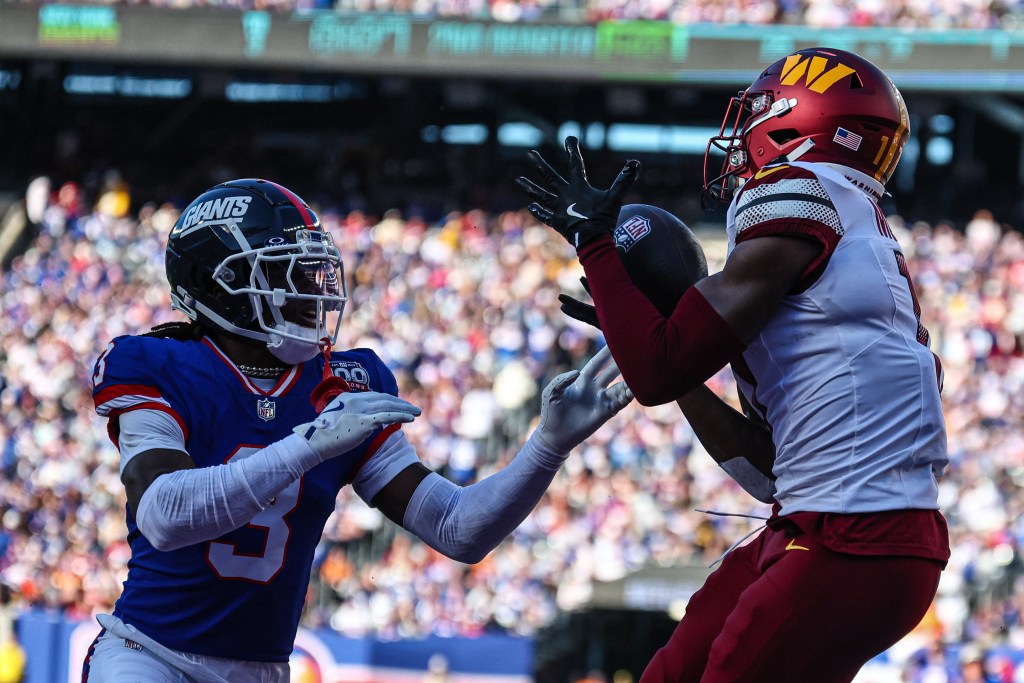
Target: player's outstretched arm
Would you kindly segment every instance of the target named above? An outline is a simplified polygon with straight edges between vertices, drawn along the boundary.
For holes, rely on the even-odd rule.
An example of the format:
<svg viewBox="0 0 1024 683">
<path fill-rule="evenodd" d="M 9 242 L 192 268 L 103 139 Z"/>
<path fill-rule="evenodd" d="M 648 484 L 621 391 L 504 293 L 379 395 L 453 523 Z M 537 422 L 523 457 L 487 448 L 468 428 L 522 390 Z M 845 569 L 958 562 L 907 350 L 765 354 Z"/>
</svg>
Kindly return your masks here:
<svg viewBox="0 0 1024 683">
<path fill-rule="evenodd" d="M 734 409 L 705 386 L 701 385 L 676 401 L 693 429 L 698 439 L 716 462 L 745 490 L 760 501 L 768 503 L 774 501 L 775 489 L 772 468 L 775 457 L 775 449 L 770 430 L 763 422 L 752 417 L 752 412 L 744 402 L 744 415 Z M 570 317 L 600 329 L 595 307 L 562 293 L 559 297 L 562 311 Z M 584 287 L 589 289 L 586 278 L 582 278 Z"/>
<path fill-rule="evenodd" d="M 420 409 L 397 397 L 377 392 L 364 392 L 356 394 L 343 394 L 330 403 L 313 422 L 297 426 L 293 434 L 242 459 L 220 466 L 196 468 L 181 442 L 181 449 L 153 449 L 137 454 L 125 465 L 122 477 L 139 529 L 156 549 L 166 551 L 214 539 L 247 523 L 268 505 L 273 498 L 308 471 L 325 460 L 349 454 L 383 425 L 410 422 L 420 413 Z M 155 411 L 137 411 L 120 416 L 121 442 L 138 437 L 137 430 L 151 428 L 146 421 L 164 415 Z"/>
<path fill-rule="evenodd" d="M 701 280 L 686 292 L 671 315 L 666 319 L 631 281 L 610 237 L 595 240 L 580 254 L 606 338 L 625 379 L 643 405 L 655 405 L 672 401 L 690 392 L 739 355 L 764 326 L 821 251 L 821 246 L 813 241 L 787 236 L 765 236 L 745 241 L 735 248 L 722 271 Z"/>
<path fill-rule="evenodd" d="M 628 160 L 608 191 L 595 188 L 589 184 L 577 138 L 566 138 L 566 177 L 561 176 L 536 150 L 528 153 L 535 170 L 534 178 L 518 177 L 517 183 L 533 201 L 527 208 L 537 219 L 558 231 L 575 247 L 586 273 L 604 332 L 625 379 L 642 405 L 668 403 L 696 388 L 740 353 L 776 310 L 783 296 L 795 285 L 811 261 L 821 253 L 821 244 L 788 237 L 770 236 L 749 240 L 735 248 L 722 273 L 704 279 L 685 293 L 672 315 L 667 320 L 631 280 L 616 250 L 612 233 L 624 196 L 638 176 L 640 163 Z"/>
<path fill-rule="evenodd" d="M 509 465 L 493 475 L 466 487 L 461 487 L 428 470 L 419 461 L 407 466 L 372 497 L 372 503 L 391 519 L 416 535 L 433 548 L 456 560 L 468 563 L 478 562 L 520 524 L 533 509 L 572 449 L 588 437 L 632 400 L 632 394 L 623 382 L 611 384 L 620 374 L 606 347 L 592 358 L 582 370 L 559 375 L 547 385 L 542 395 L 540 424 Z M 384 468 L 389 453 L 378 452 L 371 467 Z M 365 481 L 356 478 L 356 490 L 365 498 Z"/>
</svg>

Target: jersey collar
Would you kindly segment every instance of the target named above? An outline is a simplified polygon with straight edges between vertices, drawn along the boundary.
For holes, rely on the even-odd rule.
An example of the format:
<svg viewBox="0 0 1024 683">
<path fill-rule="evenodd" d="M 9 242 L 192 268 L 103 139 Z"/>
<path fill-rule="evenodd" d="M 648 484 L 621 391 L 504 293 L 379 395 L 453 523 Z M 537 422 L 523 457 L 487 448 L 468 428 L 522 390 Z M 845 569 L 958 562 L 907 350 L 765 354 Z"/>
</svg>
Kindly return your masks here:
<svg viewBox="0 0 1024 683">
<path fill-rule="evenodd" d="M 241 372 L 237 365 L 208 337 L 203 337 L 202 341 L 229 369 L 246 388 L 251 393 L 256 395 L 277 397 L 282 396 L 292 389 L 297 382 L 302 370 L 302 364 L 292 365 L 282 376 L 272 389 L 264 391 Z"/>
<path fill-rule="evenodd" d="M 850 182 L 867 194 L 877 203 L 885 193 L 884 185 L 868 175 L 849 167 L 838 164 L 822 162 L 822 165 L 831 168 L 840 173 Z"/>
</svg>

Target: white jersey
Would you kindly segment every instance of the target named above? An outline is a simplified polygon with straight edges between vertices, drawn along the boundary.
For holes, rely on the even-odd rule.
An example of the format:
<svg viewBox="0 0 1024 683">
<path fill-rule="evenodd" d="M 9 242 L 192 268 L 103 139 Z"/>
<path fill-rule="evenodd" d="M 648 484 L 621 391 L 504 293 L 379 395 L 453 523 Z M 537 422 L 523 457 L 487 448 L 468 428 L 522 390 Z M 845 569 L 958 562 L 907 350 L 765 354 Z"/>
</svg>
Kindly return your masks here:
<svg viewBox="0 0 1024 683">
<path fill-rule="evenodd" d="M 803 511 L 850 513 L 937 508 L 937 478 L 948 461 L 944 422 L 939 392 L 940 365 L 928 347 L 928 334 L 919 321 L 920 310 L 900 247 L 876 204 L 883 186 L 852 169 L 818 163 L 788 163 L 765 167 L 746 183 L 729 207 L 727 225 L 730 255 L 737 243 L 762 236 L 788 234 L 812 239 L 824 245 L 822 256 L 809 266 L 798 286 L 785 297 L 779 309 L 733 367 L 744 396 L 771 426 L 776 450 L 776 497 L 783 515 Z"/>
</svg>

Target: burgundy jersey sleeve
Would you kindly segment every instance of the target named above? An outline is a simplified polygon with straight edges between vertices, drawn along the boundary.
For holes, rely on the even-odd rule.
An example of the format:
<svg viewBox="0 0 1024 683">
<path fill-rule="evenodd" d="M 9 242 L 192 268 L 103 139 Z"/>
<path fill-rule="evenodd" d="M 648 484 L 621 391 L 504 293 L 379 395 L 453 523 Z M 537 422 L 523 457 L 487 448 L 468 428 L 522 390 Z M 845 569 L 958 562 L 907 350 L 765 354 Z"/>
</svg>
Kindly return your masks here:
<svg viewBox="0 0 1024 683">
<path fill-rule="evenodd" d="M 601 327 L 623 378 L 642 405 L 656 405 L 669 402 L 689 392 L 742 353 L 745 346 L 695 286 L 687 289 L 671 315 L 667 319 L 630 279 L 610 234 L 586 244 L 578 254 L 587 275 Z"/>
<path fill-rule="evenodd" d="M 822 273 L 844 232 L 838 211 L 823 184 L 811 170 L 782 164 L 761 169 L 745 184 L 737 198 L 735 208 L 736 244 L 759 237 L 771 235 L 789 235 L 811 239 L 822 246 L 819 256 L 807 266 L 795 291 L 803 291 L 812 285 Z"/>
</svg>

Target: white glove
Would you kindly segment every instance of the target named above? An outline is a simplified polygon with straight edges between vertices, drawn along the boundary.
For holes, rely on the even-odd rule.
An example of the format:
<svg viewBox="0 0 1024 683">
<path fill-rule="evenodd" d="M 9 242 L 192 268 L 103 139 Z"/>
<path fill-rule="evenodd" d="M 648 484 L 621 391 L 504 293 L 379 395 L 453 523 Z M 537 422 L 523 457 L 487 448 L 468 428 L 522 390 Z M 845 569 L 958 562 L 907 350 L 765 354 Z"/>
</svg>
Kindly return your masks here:
<svg viewBox="0 0 1024 683">
<path fill-rule="evenodd" d="M 620 373 L 612 358 L 609 348 L 605 346 L 586 364 L 582 371 L 571 371 L 555 377 L 545 388 L 542 394 L 540 422 L 535 435 L 557 453 L 566 453 L 590 436 L 605 422 L 635 398 L 624 381 L 608 386 Z"/>
<path fill-rule="evenodd" d="M 314 420 L 294 427 L 293 431 L 303 437 L 322 462 L 350 451 L 361 443 L 382 425 L 410 422 L 421 413 L 421 409 L 404 400 L 389 394 L 370 391 L 344 393 L 334 398 Z"/>
</svg>

